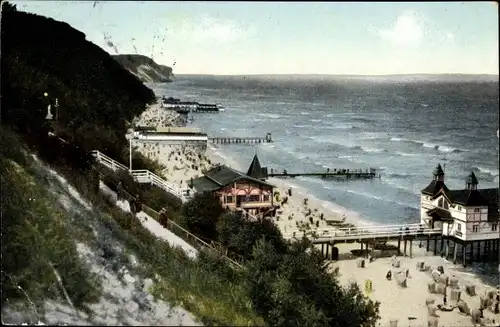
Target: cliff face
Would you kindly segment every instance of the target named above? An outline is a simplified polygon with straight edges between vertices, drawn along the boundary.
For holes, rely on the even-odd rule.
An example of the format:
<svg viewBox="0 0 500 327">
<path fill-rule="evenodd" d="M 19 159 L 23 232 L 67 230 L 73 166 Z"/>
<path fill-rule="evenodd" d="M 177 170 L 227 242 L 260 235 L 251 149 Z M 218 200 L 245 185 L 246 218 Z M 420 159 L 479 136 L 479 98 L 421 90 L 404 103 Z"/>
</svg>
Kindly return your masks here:
<svg viewBox="0 0 500 327">
<path fill-rule="evenodd" d="M 125 69 L 105 51 L 85 38 L 85 34 L 65 23 L 41 16 L 19 11 L 12 5 L 4 3 L 2 7 L 2 15 L 1 42 L 2 46 L 1 67 L 2 122 L 17 127 L 21 133 L 30 134 L 36 139 L 38 135 L 46 135 L 49 123 L 46 119 L 48 103 L 52 104 L 52 115 L 56 115 L 54 107 L 56 98 L 58 99 L 57 126 L 58 132 L 61 136 L 90 150 L 99 148 L 118 158 L 127 142 L 124 136 L 128 122 L 143 112 L 146 104 L 156 102 L 153 91 L 146 87 L 136 76 Z M 44 96 L 45 91 L 49 96 Z"/>
<path fill-rule="evenodd" d="M 126 54 L 122 55 L 114 55 L 113 58 L 119 63 L 142 81 L 148 83 L 158 83 L 171 82 L 174 76 L 171 67 L 160 65 L 155 62 L 150 58 L 146 56 L 142 55 L 132 54 Z"/>
</svg>

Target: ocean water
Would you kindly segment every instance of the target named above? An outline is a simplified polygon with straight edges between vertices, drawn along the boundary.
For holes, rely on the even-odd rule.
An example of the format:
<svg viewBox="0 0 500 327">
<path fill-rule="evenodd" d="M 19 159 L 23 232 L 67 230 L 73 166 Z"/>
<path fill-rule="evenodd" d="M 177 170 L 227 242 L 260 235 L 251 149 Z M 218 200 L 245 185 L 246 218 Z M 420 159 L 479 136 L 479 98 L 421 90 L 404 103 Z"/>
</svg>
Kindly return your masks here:
<svg viewBox="0 0 500 327">
<path fill-rule="evenodd" d="M 262 136 L 271 131 L 275 143 L 252 145 L 222 145 L 219 150 L 235 159 L 241 166 L 247 167 L 256 151 L 263 166 L 279 171 L 285 169 L 289 172 L 314 172 L 337 168 L 376 168 L 382 178 L 371 180 L 323 180 L 312 177 L 296 178 L 293 183 L 308 189 L 311 194 L 322 200 L 333 202 L 358 213 L 363 221 L 376 224 L 418 222 L 420 191 L 432 180 L 432 172 L 438 163 L 445 165 L 446 183 L 451 188 L 465 187 L 465 179 L 470 172 L 474 171 L 482 188 L 498 187 L 499 170 L 498 163 L 499 82 L 470 80 L 463 82 L 421 78 L 417 79 L 394 78 L 389 80 L 319 76 L 178 76 L 174 83 L 153 85 L 156 95 L 174 96 L 183 100 L 222 104 L 227 108 L 225 112 L 214 114 L 195 114 L 192 124 L 199 127 L 211 136 Z"/>
<path fill-rule="evenodd" d="M 498 187 L 499 180 L 498 153 L 499 82 L 470 79 L 462 82 L 448 78 L 398 77 L 386 80 L 375 78 L 351 78 L 326 76 L 196 76 L 179 76 L 173 83 L 150 85 L 158 96 L 172 96 L 183 100 L 223 104 L 227 111 L 214 114 L 195 114 L 192 124 L 200 128 L 211 136 L 262 136 L 271 131 L 275 143 L 251 145 L 220 145 L 216 151 L 232 158 L 242 167 L 247 167 L 256 151 L 263 166 L 277 170 L 285 169 L 289 172 L 307 172 L 338 168 L 376 168 L 382 178 L 371 180 L 324 180 L 306 177 L 292 180 L 293 184 L 300 186 L 319 199 L 332 202 L 359 214 L 362 223 L 378 224 L 419 222 L 420 191 L 432 180 L 432 172 L 438 163 L 445 165 L 446 183 L 451 188 L 465 187 L 465 178 L 473 170 L 479 181 L 479 187 L 487 188 Z M 467 267 L 466 271 L 477 274 L 481 280 L 494 285 L 498 283 L 499 278 L 497 265 L 476 263 Z"/>
</svg>

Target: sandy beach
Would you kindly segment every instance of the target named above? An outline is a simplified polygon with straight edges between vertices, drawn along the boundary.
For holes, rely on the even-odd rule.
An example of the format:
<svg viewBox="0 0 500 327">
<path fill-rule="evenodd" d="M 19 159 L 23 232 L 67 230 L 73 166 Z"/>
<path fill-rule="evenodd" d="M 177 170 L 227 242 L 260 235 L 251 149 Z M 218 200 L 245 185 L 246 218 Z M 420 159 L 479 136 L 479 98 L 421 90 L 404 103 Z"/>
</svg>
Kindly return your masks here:
<svg viewBox="0 0 500 327">
<path fill-rule="evenodd" d="M 350 282 L 355 281 L 364 289 L 367 280 L 372 281 L 372 292 L 368 295 L 371 300 L 381 301 L 379 326 L 390 326 L 390 321 L 398 320 L 397 326 L 425 327 L 429 316 L 427 307 L 426 300 L 434 300 L 436 305 L 443 304 L 443 294 L 431 294 L 428 290 L 428 284 L 433 282 L 430 273 L 439 266 L 444 267 L 444 274 L 450 278 L 458 280 L 458 288 L 461 292 L 460 299 L 464 300 L 470 309 L 480 309 L 480 297 L 485 295 L 486 291 L 496 292 L 495 288 L 486 285 L 472 274 L 459 271 L 460 266 L 447 261 L 439 256 L 435 256 L 430 252 L 426 253 L 425 247 L 419 248 L 417 241 L 414 245 L 415 254 L 412 258 L 399 256 L 395 259 L 400 263 L 399 269 L 392 266 L 394 261 L 393 257 L 378 258 L 370 263 L 365 261 L 365 268 L 359 268 L 356 259 L 342 260 L 330 263 L 330 268 L 333 272 L 337 267 L 339 272 L 338 278 L 341 284 L 347 286 Z M 448 327 L 467 326 L 474 326 L 470 315 L 465 315 L 456 308 L 452 312 L 437 311 L 438 326 Z M 399 270 L 404 274 L 406 269 L 410 270 L 406 288 L 400 287 L 394 278 L 387 280 L 386 273 L 391 269 L 393 277 Z M 485 322 L 484 326 L 500 326 L 500 315 L 485 309 L 482 314 L 490 323 Z M 340 254 L 348 253 L 354 249 L 360 249 L 360 244 L 337 244 Z M 475 285 L 476 296 L 469 296 L 465 290 L 465 285 Z M 431 267 L 427 272 L 417 270 L 417 262 L 423 262 Z M 448 286 L 447 291 L 447 304 L 456 304 L 451 295 L 452 286 Z"/>
<path fill-rule="evenodd" d="M 312 231 L 319 229 L 336 229 L 336 227 L 327 225 L 327 220 L 338 227 L 361 223 L 359 215 L 344 208 L 328 202 L 320 200 L 308 194 L 307 190 L 295 185 L 289 180 L 270 178 L 268 182 L 276 186 L 275 193 L 279 192 L 279 199 L 282 204 L 274 220 L 283 233 L 288 234 L 306 229 Z M 164 166 L 163 174 L 169 181 L 178 185 L 182 188 L 187 187 L 190 179 L 202 176 L 204 170 L 208 170 L 216 164 L 224 164 L 242 172 L 247 172 L 248 166 L 241 167 L 235 160 L 225 156 L 213 145 L 209 145 L 206 149 L 199 147 L 184 145 L 173 145 L 164 143 L 135 141 L 134 149 L 151 159 L 156 160 Z M 148 107 L 134 123 L 140 126 L 164 127 L 181 125 L 179 115 L 174 111 L 166 111 L 157 104 Z M 290 189 L 292 194 L 288 195 Z"/>
<path fill-rule="evenodd" d="M 429 316 L 426 300 L 434 300 L 436 304 L 443 304 L 443 295 L 429 294 L 428 283 L 432 282 L 431 271 L 439 266 L 443 266 L 445 275 L 458 280 L 461 296 L 471 309 L 479 308 L 480 298 L 488 290 L 495 290 L 485 285 L 473 275 L 458 271 L 457 267 L 440 257 L 425 252 L 425 248 L 420 248 L 414 243 L 414 258 L 397 257 L 400 263 L 400 268 L 392 268 L 392 257 L 378 258 L 364 267 L 359 269 L 356 258 L 351 254 L 351 250 L 360 248 L 360 244 L 338 244 L 340 257 L 347 258 L 330 264 L 332 271 L 338 268 L 340 283 L 346 286 L 354 280 L 363 288 L 367 279 L 372 282 L 373 290 L 369 298 L 381 302 L 380 312 L 381 318 L 379 326 L 390 326 L 391 321 L 398 320 L 397 326 L 427 326 Z M 275 192 L 279 192 L 279 201 L 281 205 L 276 217 L 272 218 L 285 236 L 301 230 L 322 230 L 364 224 L 357 213 L 332 203 L 320 200 L 310 195 L 307 190 L 293 184 L 293 180 L 270 178 L 268 182 L 276 186 Z M 166 167 L 163 172 L 168 180 L 185 187 L 190 179 L 202 175 L 203 170 L 208 170 L 215 164 L 224 164 L 245 173 L 249 167 L 239 165 L 236 161 L 227 156 L 214 145 L 209 145 L 206 149 L 187 146 L 146 143 L 138 143 L 137 150 L 150 158 L 157 160 Z M 154 105 L 144 112 L 138 121 L 140 126 L 176 126 L 179 122 L 178 115 L 173 111 L 159 115 L 159 106 Z M 437 326 L 451 327 L 462 326 L 473 326 L 470 315 L 461 314 L 457 308 L 450 312 L 437 312 L 438 317 L 431 318 L 438 321 Z M 389 281 L 385 278 L 387 271 L 392 270 L 393 275 L 406 269 L 410 270 L 406 288 L 401 288 L 394 279 Z M 484 324 L 488 326 L 499 326 L 500 316 L 484 309 L 484 317 L 491 321 L 495 320 L 496 324 Z M 420 260 L 431 266 L 430 272 L 417 271 L 417 264 Z M 465 285 L 475 285 L 477 295 L 471 297 L 465 293 Z M 448 303 L 453 304 L 451 297 L 451 287 L 447 287 Z"/>
</svg>

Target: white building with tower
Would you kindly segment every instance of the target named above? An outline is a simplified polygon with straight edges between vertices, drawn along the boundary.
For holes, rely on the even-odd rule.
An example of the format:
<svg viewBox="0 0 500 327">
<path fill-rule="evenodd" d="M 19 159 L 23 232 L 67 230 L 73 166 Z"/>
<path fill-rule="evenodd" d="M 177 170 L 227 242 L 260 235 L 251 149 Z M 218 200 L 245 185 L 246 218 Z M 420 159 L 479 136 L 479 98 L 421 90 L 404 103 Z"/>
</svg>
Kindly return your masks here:
<svg viewBox="0 0 500 327">
<path fill-rule="evenodd" d="M 498 207 L 499 199 L 499 188 L 480 189 L 478 180 L 472 171 L 466 179 L 464 188 L 452 190 L 445 185 L 445 173 L 439 163 L 433 173 L 433 180 L 421 192 L 421 202 L 420 219 L 422 224 L 431 228 L 441 229 L 442 235 L 441 247 L 443 247 L 443 240 L 446 240 L 446 253 L 448 253 L 449 242 L 454 242 L 454 259 L 456 260 L 457 243 L 461 245 L 464 258 L 470 245 L 472 255 L 475 244 L 479 255 L 481 255 L 481 250 L 498 253 L 499 248 L 500 232 L 499 226 L 500 220 Z"/>
</svg>

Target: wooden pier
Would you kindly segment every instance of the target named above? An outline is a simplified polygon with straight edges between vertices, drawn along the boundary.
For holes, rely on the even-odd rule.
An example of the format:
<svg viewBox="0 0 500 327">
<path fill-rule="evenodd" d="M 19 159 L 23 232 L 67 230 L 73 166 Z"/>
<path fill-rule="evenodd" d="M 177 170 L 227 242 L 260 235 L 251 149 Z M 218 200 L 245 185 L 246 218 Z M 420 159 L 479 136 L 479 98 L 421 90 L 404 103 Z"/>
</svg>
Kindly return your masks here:
<svg viewBox="0 0 500 327">
<path fill-rule="evenodd" d="M 326 256 L 330 259 L 337 260 L 338 254 L 338 249 L 335 245 L 341 243 L 350 243 L 357 242 L 361 244 L 362 251 L 365 244 L 367 250 L 370 245 L 373 249 L 379 244 L 384 244 L 389 241 L 398 241 L 397 247 L 398 253 L 411 258 L 413 254 L 413 241 L 422 240 L 429 242 L 431 238 L 437 239 L 442 235 L 439 229 L 424 228 L 421 224 L 405 224 L 403 225 L 390 225 L 359 227 L 351 227 L 335 229 L 319 229 L 312 235 L 306 232 L 305 236 L 314 244 L 320 244 L 322 249 L 322 254 L 325 255 L 325 245 L 326 247 Z M 290 240 L 303 238 L 304 234 L 303 230 L 293 232 L 283 233 L 283 238 Z M 332 257 L 328 254 L 330 246 L 332 249 Z M 404 245 L 403 252 L 400 248 Z"/>
<path fill-rule="evenodd" d="M 262 137 L 211 137 L 210 136 L 209 141 L 216 144 L 245 144 L 266 143 L 271 143 L 273 142 L 271 133 L 267 133 L 266 136 Z"/>
<path fill-rule="evenodd" d="M 266 176 L 270 177 L 287 178 L 293 178 L 301 176 L 312 176 L 319 177 L 323 179 L 332 179 L 341 177 L 349 179 L 350 178 L 359 178 L 372 179 L 377 177 L 376 170 L 373 168 L 363 170 L 361 169 L 334 169 L 332 170 L 328 169 L 324 172 L 295 173 L 289 173 L 285 170 L 281 173 L 275 173 L 273 169 L 271 169 L 271 172 Z M 380 177 L 380 175 L 377 176 Z"/>
</svg>

